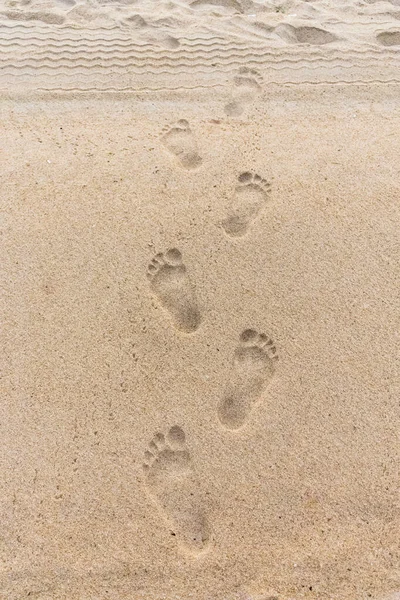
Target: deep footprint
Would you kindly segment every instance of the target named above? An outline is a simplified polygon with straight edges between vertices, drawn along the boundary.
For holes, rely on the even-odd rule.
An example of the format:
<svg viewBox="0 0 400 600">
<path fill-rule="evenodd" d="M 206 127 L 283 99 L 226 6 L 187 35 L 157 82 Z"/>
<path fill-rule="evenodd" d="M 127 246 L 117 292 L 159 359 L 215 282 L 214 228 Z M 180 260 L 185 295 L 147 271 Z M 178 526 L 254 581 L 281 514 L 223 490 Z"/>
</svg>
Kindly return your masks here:
<svg viewBox="0 0 400 600">
<path fill-rule="evenodd" d="M 234 430 L 243 426 L 248 419 L 252 406 L 261 396 L 274 374 L 276 363 L 278 359 L 275 346 L 270 338 L 264 334 L 259 334 L 253 330 L 245 330 L 240 337 L 240 342 L 234 354 L 233 363 L 224 394 L 218 409 L 218 415 L 221 422 L 226 428 Z"/>
<path fill-rule="evenodd" d="M 244 112 L 245 106 L 252 102 L 262 90 L 263 80 L 262 76 L 256 70 L 242 67 L 234 78 L 234 84 L 232 92 L 232 99 L 224 108 L 225 114 L 228 116 L 239 116 Z"/>
<path fill-rule="evenodd" d="M 282 24 L 275 27 L 275 32 L 286 41 L 290 43 L 317 45 L 325 45 L 337 41 L 338 37 L 330 32 L 320 28 L 309 26 L 295 27 L 289 24 Z"/>
<path fill-rule="evenodd" d="M 165 435 L 158 433 L 154 438 L 145 454 L 143 467 L 148 491 L 154 497 L 167 521 L 172 529 L 171 534 L 176 536 L 179 544 L 188 551 L 196 554 L 205 550 L 209 542 L 209 527 L 202 503 L 198 480 L 193 470 L 191 457 L 186 447 L 184 431 L 179 427 L 174 425 Z"/>
<path fill-rule="evenodd" d="M 271 185 L 258 175 L 246 172 L 240 175 L 238 179 L 238 183 L 235 189 L 233 200 L 227 218 L 223 220 L 221 224 L 227 234 L 232 237 L 239 237 L 244 235 L 247 231 L 250 225 L 255 219 L 265 205 L 270 193 Z"/>
<path fill-rule="evenodd" d="M 177 328 L 187 333 L 193 332 L 199 327 L 201 320 L 194 287 L 189 278 L 186 267 L 182 262 L 182 256 L 178 249 L 170 249 L 164 254 L 160 253 L 155 256 L 149 265 L 147 274 L 150 281 L 150 285 L 152 290 L 159 300 L 162 305 L 170 314 Z"/>
<path fill-rule="evenodd" d="M 162 140 L 167 149 L 179 159 L 183 167 L 189 169 L 193 169 L 201 165 L 202 159 L 198 152 L 198 146 L 195 138 L 190 128 L 188 121 L 181 119 L 171 128 L 169 128 L 163 133 Z"/>
<path fill-rule="evenodd" d="M 383 46 L 391 47 L 392 46 L 399 46 L 400 44 L 400 32 L 398 31 L 386 31 L 379 33 L 376 37 L 377 41 Z"/>
</svg>

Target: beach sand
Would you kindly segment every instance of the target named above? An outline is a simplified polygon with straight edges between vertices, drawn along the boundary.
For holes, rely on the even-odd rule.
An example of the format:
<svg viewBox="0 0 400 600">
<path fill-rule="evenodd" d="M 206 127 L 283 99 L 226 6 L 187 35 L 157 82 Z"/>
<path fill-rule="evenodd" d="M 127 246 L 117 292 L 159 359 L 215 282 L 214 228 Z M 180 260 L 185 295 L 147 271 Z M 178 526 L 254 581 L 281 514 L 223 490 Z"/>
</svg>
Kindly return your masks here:
<svg viewBox="0 0 400 600">
<path fill-rule="evenodd" d="M 365 3 L 363 12 L 344 2 L 336 8 L 324 1 L 291 3 L 294 18 L 286 11 L 262 12 L 266 39 L 256 42 L 250 28 L 254 6 L 178 5 L 174 22 L 171 5 L 143 5 L 143 25 L 138 4 L 3 6 L 5 61 L 14 47 L 15 64 L 0 75 L 2 186 L 2 395 L 0 414 L 1 600 L 365 600 L 396 600 L 400 597 L 399 232 L 400 113 L 394 12 L 400 7 L 386 3 Z M 129 71 L 129 48 L 114 70 L 96 44 L 110 36 L 107 53 L 120 52 L 126 35 L 138 41 L 143 58 Z M 133 33 L 113 23 L 120 17 L 133 23 Z M 99 62 L 97 74 L 89 58 L 90 46 Z M 192 42 L 197 22 L 203 41 Z M 84 9 L 97 17 L 79 22 Z M 328 31 L 334 39 L 304 28 Z"/>
</svg>

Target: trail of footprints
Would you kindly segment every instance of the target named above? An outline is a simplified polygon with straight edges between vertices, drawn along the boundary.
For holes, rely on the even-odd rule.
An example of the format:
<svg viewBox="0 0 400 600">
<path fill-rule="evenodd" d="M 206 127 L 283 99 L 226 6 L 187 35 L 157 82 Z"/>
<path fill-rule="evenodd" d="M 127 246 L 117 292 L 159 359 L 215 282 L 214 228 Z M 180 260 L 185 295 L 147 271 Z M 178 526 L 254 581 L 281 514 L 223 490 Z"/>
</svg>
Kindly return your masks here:
<svg viewBox="0 0 400 600">
<path fill-rule="evenodd" d="M 144 454 L 143 466 L 148 492 L 155 500 L 182 548 L 196 554 L 205 550 L 209 546 L 210 528 L 204 510 L 198 482 L 186 444 L 184 431 L 176 425 L 170 428 L 166 435 L 157 433 Z M 240 429 L 249 419 L 252 407 L 262 396 L 274 374 L 278 358 L 275 345 L 267 335 L 248 329 L 243 331 L 233 355 L 231 370 L 217 408 L 217 416 L 222 426 L 231 431 Z M 149 263 L 147 273 L 151 290 L 178 330 L 189 334 L 196 331 L 200 325 L 201 319 L 195 288 L 180 251 L 173 248 L 156 255 Z M 240 237 L 245 235 L 251 225 L 269 201 L 271 185 L 259 175 L 251 172 L 244 172 L 238 177 L 227 214 L 221 225 L 228 237 Z M 195 137 L 187 120 L 179 120 L 174 126 L 165 129 L 162 135 L 163 144 L 185 169 L 198 168 L 202 163 Z M 234 82 L 231 102 L 225 106 L 225 114 L 238 117 L 260 91 L 262 79 L 255 70 L 241 69 Z"/>
<path fill-rule="evenodd" d="M 184 431 L 179 425 L 173 425 L 166 431 L 156 433 L 143 454 L 143 470 L 147 492 L 158 507 L 167 525 L 183 550 L 196 556 L 209 548 L 212 531 L 206 515 L 204 501 Z M 250 420 L 253 406 L 261 400 L 275 373 L 278 360 L 276 346 L 270 337 L 253 329 L 245 329 L 239 336 L 224 387 L 216 404 L 215 416 L 222 428 L 229 432 L 240 430 Z M 157 254 L 150 260 L 147 269 L 150 290 L 175 328 L 185 334 L 193 334 L 200 327 L 202 319 L 193 278 L 179 249 L 170 248 Z M 228 206 L 225 218 L 219 223 L 228 238 L 239 238 L 246 235 L 254 222 L 270 201 L 271 184 L 257 173 L 246 171 L 238 176 Z M 195 135 L 188 121 L 181 119 L 171 126 L 164 129 L 161 135 L 161 141 L 174 159 L 183 169 L 194 169 L 200 167 L 203 162 Z M 256 70 L 242 67 L 235 78 L 230 100 L 224 108 L 226 116 L 240 116 L 262 90 L 262 78 Z"/>
</svg>

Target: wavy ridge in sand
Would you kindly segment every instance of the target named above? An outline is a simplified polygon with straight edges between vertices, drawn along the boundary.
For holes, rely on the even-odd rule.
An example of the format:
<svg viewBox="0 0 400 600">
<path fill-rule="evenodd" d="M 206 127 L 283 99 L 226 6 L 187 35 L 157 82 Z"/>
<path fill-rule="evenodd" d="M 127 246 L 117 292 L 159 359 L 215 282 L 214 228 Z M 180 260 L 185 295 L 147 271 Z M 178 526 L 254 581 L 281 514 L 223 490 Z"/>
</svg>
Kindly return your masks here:
<svg viewBox="0 0 400 600">
<path fill-rule="evenodd" d="M 337 4 L 328 1 L 258 3 L 251 0 L 211 2 L 158 2 L 156 18 L 151 1 L 143 1 L 139 4 L 81 2 L 69 1 L 28 3 L 3 0 L 0 8 L 1 56 L 0 90 L 99 90 L 152 90 L 218 86 L 225 85 L 241 67 L 258 68 L 270 83 L 296 84 L 299 80 L 315 83 L 399 81 L 400 7 L 397 3 L 344 2 Z"/>
</svg>

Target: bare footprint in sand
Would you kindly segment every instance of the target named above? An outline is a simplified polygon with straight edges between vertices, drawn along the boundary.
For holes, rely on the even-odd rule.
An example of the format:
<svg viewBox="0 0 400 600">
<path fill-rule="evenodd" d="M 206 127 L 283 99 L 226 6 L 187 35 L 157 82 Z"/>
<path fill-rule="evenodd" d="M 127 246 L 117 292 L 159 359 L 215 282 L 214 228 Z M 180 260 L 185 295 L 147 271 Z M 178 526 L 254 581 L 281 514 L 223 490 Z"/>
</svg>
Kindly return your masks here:
<svg viewBox="0 0 400 600">
<path fill-rule="evenodd" d="M 232 92 L 232 99 L 224 108 L 225 114 L 228 116 L 239 116 L 243 113 L 246 106 L 254 101 L 257 95 L 261 94 L 263 82 L 262 76 L 256 70 L 242 67 L 234 78 L 234 84 Z"/>
<path fill-rule="evenodd" d="M 172 426 L 165 437 L 161 432 L 155 436 L 146 452 L 143 466 L 148 491 L 153 496 L 160 508 L 165 518 L 172 528 L 171 534 L 176 536 L 179 544 L 189 552 L 198 553 L 206 549 L 209 541 L 209 526 L 203 509 L 201 496 L 198 481 L 193 470 L 191 457 L 186 447 L 184 430 L 177 426 Z"/>
<path fill-rule="evenodd" d="M 187 169 L 193 169 L 201 165 L 202 159 L 198 152 L 198 145 L 187 120 L 181 119 L 172 127 L 166 129 L 162 136 L 162 140 L 167 149 L 179 159 L 183 167 Z"/>
<path fill-rule="evenodd" d="M 248 172 L 244 172 L 238 178 L 238 183 L 235 189 L 233 200 L 226 219 L 223 220 L 221 224 L 227 234 L 232 237 L 239 237 L 244 235 L 247 231 L 250 225 L 261 211 L 267 200 L 272 186 L 258 175 Z"/>
<path fill-rule="evenodd" d="M 194 288 L 190 280 L 185 266 L 182 261 L 182 256 L 179 250 L 175 249 L 170 249 L 164 254 L 160 253 L 155 256 L 149 265 L 147 274 L 150 281 L 150 286 L 162 305 L 170 314 L 177 328 L 187 333 L 193 332 L 199 327 L 201 319 Z"/>
<path fill-rule="evenodd" d="M 218 415 L 221 422 L 226 428 L 234 430 L 243 426 L 247 420 L 254 402 L 260 399 L 263 392 L 274 374 L 277 358 L 276 349 L 271 339 L 264 334 L 259 334 L 253 330 L 245 330 L 240 337 L 240 342 L 235 351 L 231 370 L 223 397 L 218 408 Z"/>
</svg>

